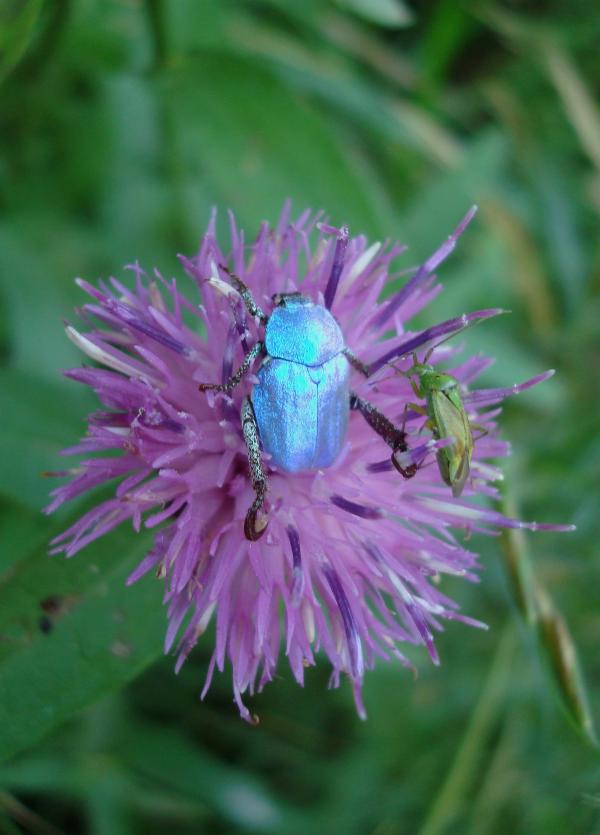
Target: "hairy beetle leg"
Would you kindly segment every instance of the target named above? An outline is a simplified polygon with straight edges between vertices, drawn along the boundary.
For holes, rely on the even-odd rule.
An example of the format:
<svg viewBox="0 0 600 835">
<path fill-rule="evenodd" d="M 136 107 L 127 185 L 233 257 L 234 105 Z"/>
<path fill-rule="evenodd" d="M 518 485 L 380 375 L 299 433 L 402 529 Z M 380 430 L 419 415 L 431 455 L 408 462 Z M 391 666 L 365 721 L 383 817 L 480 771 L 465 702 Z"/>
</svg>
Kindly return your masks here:
<svg viewBox="0 0 600 835">
<path fill-rule="evenodd" d="M 396 459 L 396 452 L 404 452 L 408 449 L 405 444 L 403 448 L 398 448 L 393 451 L 391 458 L 392 463 L 394 467 L 405 479 L 409 479 L 415 476 L 418 468 L 416 463 L 411 464 L 407 467 L 402 467 Z"/>
<path fill-rule="evenodd" d="M 200 391 L 212 390 L 220 392 L 231 391 L 234 387 L 240 383 L 244 376 L 250 369 L 255 360 L 264 350 L 264 343 L 260 341 L 255 344 L 245 356 L 243 361 L 238 370 L 223 384 L 218 384 L 200 383 L 198 387 Z"/>
<path fill-rule="evenodd" d="M 234 287 L 240 295 L 245 305 L 248 312 L 251 316 L 256 317 L 260 320 L 261 324 L 265 325 L 268 318 L 260 306 L 256 302 L 251 292 L 247 286 L 240 278 L 225 267 L 222 267 L 229 276 Z"/>
<path fill-rule="evenodd" d="M 367 364 L 358 358 L 350 349 L 346 347 L 343 352 L 351 366 L 365 377 L 369 377 L 369 370 Z"/>
<path fill-rule="evenodd" d="M 406 479 L 411 478 L 416 474 L 417 464 L 412 464 L 407 467 L 401 467 L 396 458 L 396 452 L 407 452 L 406 435 L 404 430 L 397 427 L 381 412 L 369 402 L 360 397 L 355 393 L 351 391 L 350 400 L 350 408 L 360 412 L 369 425 L 392 449 L 391 461 L 396 470 Z"/>
<path fill-rule="evenodd" d="M 242 429 L 247 450 L 249 469 L 253 487 L 256 497 L 246 515 L 244 526 L 244 532 L 247 539 L 251 541 L 257 541 L 264 533 L 268 524 L 268 520 L 265 514 L 258 515 L 264 501 L 267 489 L 267 479 L 262 462 L 258 426 L 250 398 L 245 398 L 242 405 L 241 412 Z"/>
</svg>

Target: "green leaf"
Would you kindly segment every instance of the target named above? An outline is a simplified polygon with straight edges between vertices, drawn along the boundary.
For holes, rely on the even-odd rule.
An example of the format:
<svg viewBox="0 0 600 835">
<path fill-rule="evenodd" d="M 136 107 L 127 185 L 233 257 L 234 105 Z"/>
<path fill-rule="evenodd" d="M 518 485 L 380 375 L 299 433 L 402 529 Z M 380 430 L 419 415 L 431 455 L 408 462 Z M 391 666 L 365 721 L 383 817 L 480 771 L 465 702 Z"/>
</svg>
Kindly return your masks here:
<svg viewBox="0 0 600 835">
<path fill-rule="evenodd" d="M 413 99 L 391 96 L 383 84 L 358 71 L 357 67 L 344 56 L 313 49 L 297 40 L 295 20 L 292 32 L 268 25 L 248 14 L 237 14 L 234 28 L 238 50 L 249 53 L 268 65 L 287 87 L 313 97 L 330 116 L 326 126 L 338 135 L 340 152 L 356 154 L 358 133 L 335 127 L 335 119 L 341 116 L 348 117 L 364 131 L 372 132 L 380 144 L 375 156 L 382 160 L 389 154 L 398 162 L 398 155 L 408 171 L 415 167 L 414 157 L 406 158 L 406 149 L 415 153 L 417 160 L 433 161 L 437 168 L 440 162 L 453 165 L 460 150 L 460 140 L 438 119 L 428 112 Z M 365 32 L 361 28 L 356 37 L 343 35 L 349 23 L 339 14 L 324 26 L 339 35 L 342 48 L 363 57 Z M 412 86 L 412 72 L 400 58 L 401 67 L 396 67 L 397 53 L 392 49 L 394 67 L 390 72 L 395 78 L 398 73 L 405 79 L 402 86 Z M 373 165 L 368 191 L 378 188 L 381 171 Z M 386 196 L 381 203 L 382 210 L 389 199 L 393 206 L 399 196 L 395 193 Z M 385 176 L 381 182 L 380 197 L 384 189 L 391 191 L 389 178 Z M 382 53 L 376 40 L 369 50 L 380 58 Z"/>
<path fill-rule="evenodd" d="M 37 209 L 28 216 L 15 212 L 11 223 L 0 224 L 0 310 L 3 306 L 3 337 L 6 341 L 6 352 L 12 366 L 36 376 L 43 376 L 60 382 L 60 369 L 80 363 L 81 355 L 64 335 L 63 320 L 73 316 L 73 305 L 83 301 L 84 297 L 73 281 L 76 270 L 84 268 L 85 261 L 78 264 L 66 225 L 55 225 L 54 220 L 40 215 L 31 220 Z M 45 187 L 50 194 L 57 188 L 56 180 L 47 179 Z M 3 392 L 2 397 L 8 397 L 9 393 Z"/>
<path fill-rule="evenodd" d="M 0 409 L 3 425 L 0 441 L 0 453 L 3 463 L 0 473 L 0 494 L 39 511 L 48 501 L 48 493 L 54 485 L 49 479 L 41 477 L 43 472 L 72 466 L 73 459 L 58 458 L 58 454 L 62 448 L 75 443 L 85 432 L 85 414 L 92 402 L 91 395 L 75 384 L 52 382 L 36 376 L 5 368 L 0 370 Z"/>
<path fill-rule="evenodd" d="M 4 811 L 0 811 L 0 831 L 5 835 L 22 835 L 22 831 Z M 0 792 L 0 804 L 12 808 L 11 802 L 13 799 L 4 792 Z"/>
<path fill-rule="evenodd" d="M 388 28 L 402 28 L 410 25 L 415 21 L 415 16 L 411 9 L 401 0 L 337 0 L 340 6 L 349 10 L 371 23 Z"/>
<path fill-rule="evenodd" d="M 156 781 L 162 786 L 174 789 L 184 797 L 196 801 L 200 800 L 232 824 L 244 828 L 262 832 L 281 831 L 282 813 L 281 805 L 268 792 L 260 780 L 228 764 L 223 763 L 173 729 L 160 728 L 149 724 L 138 728 L 133 726 L 122 747 L 122 757 L 127 764 L 146 777 Z"/>
<path fill-rule="evenodd" d="M 411 262 L 419 262 L 428 256 L 454 228 L 472 205 L 481 203 L 497 192 L 501 186 L 507 157 L 507 140 L 500 132 L 493 129 L 480 134 L 465 147 L 457 165 L 443 173 L 433 169 L 403 215 L 399 231 L 400 239 L 409 245 Z M 456 255 L 469 246 L 468 241 L 474 237 L 474 229 L 482 229 L 483 220 L 477 215 L 460 240 L 456 253 L 441 267 L 440 278 L 448 266 L 455 261 Z"/>
<path fill-rule="evenodd" d="M 21 559 L 23 555 L 29 552 L 38 544 L 48 540 L 49 532 L 53 526 L 49 519 L 38 511 L 28 509 L 14 502 L 1 502 L 0 507 L 0 530 L 2 531 L 3 541 L 8 545 L 0 550 L 0 582 L 4 575 Z"/>
<path fill-rule="evenodd" d="M 0 82 L 18 62 L 26 51 L 29 44 L 33 38 L 43 6 L 43 0 L 7 0 L 0 9 Z"/>
<path fill-rule="evenodd" d="M 120 529 L 90 546 L 74 560 L 47 557 L 43 549 L 37 549 L 0 583 L 0 760 L 26 748 L 77 711 L 130 680 L 161 654 L 164 617 L 161 601 L 162 586 L 148 578 L 130 588 L 124 586 L 126 578 L 150 547 L 150 535 L 141 533 L 135 540 L 130 532 Z M 40 629 L 40 620 L 51 600 L 51 631 Z"/>
<path fill-rule="evenodd" d="M 205 52 L 188 59 L 182 67 L 165 75 L 161 90 L 167 131 L 170 138 L 169 164 L 187 175 L 181 183 L 181 198 L 189 216 L 204 222 L 211 203 L 234 208 L 240 225 L 252 233 L 261 218 L 277 218 L 285 199 L 291 196 L 296 212 L 308 207 L 326 209 L 335 222 L 347 222 L 356 229 L 372 229 L 380 205 L 372 195 L 368 180 L 356 165 L 345 143 L 337 142 L 335 134 L 316 110 L 254 62 L 235 58 L 231 54 Z M 211 79 L 211 85 L 197 85 L 198 76 Z"/>
</svg>

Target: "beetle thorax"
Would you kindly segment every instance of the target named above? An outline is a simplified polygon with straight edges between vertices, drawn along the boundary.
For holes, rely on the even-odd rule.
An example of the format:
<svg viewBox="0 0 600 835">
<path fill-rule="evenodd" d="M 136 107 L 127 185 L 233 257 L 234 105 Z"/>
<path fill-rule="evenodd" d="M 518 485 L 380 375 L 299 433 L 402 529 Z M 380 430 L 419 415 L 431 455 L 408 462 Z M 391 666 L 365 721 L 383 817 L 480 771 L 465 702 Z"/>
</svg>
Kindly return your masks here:
<svg viewBox="0 0 600 835">
<path fill-rule="evenodd" d="M 265 337 L 266 349 L 269 356 L 312 367 L 321 365 L 339 354 L 344 348 L 344 339 L 338 324 L 332 314 L 324 306 L 315 304 L 305 297 L 299 296 L 286 299 L 284 303 L 274 309 L 267 323 Z"/>
</svg>

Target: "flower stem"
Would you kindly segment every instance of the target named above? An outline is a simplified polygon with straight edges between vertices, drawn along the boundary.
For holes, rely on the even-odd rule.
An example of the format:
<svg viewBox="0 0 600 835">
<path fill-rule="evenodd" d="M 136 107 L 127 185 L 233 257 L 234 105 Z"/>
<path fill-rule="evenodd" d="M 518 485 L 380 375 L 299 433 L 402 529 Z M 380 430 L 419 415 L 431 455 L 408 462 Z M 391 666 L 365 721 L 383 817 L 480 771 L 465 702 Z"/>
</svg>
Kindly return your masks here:
<svg viewBox="0 0 600 835">
<path fill-rule="evenodd" d="M 166 13 L 163 0 L 145 0 L 144 8 L 154 50 L 154 68 L 157 72 L 164 68 L 167 62 L 168 48 Z"/>
<path fill-rule="evenodd" d="M 504 530 L 501 535 L 505 567 L 514 599 L 529 628 L 535 633 L 538 646 L 547 661 L 546 667 L 556 687 L 560 700 L 568 715 L 587 741 L 594 746 L 598 744 L 584 678 L 579 662 L 576 645 L 567 624 L 549 593 L 535 572 L 528 554 L 523 530 Z M 517 513 L 517 509 L 510 499 L 504 498 L 502 511 L 506 513 Z"/>
<path fill-rule="evenodd" d="M 36 835 L 65 835 L 64 831 L 55 827 L 31 810 L 13 795 L 4 791 L 0 791 L 0 807 L 4 809 L 10 818 L 26 828 L 30 832 Z"/>
<path fill-rule="evenodd" d="M 461 810 L 478 769 L 482 752 L 490 736 L 506 696 L 511 679 L 510 672 L 516 647 L 516 639 L 514 627 L 509 623 L 505 627 L 500 637 L 494 658 L 481 694 L 466 732 L 455 756 L 449 772 L 418 835 L 443 835 Z"/>
</svg>

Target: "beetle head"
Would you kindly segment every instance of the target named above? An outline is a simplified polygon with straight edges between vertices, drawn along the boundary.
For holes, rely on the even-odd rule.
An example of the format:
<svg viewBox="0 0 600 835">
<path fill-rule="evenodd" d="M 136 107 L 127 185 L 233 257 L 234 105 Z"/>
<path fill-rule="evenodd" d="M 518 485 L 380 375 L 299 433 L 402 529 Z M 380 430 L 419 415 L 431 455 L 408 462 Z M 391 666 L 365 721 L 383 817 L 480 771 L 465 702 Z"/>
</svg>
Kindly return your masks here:
<svg viewBox="0 0 600 835">
<path fill-rule="evenodd" d="M 277 293 L 272 296 L 272 301 L 275 307 L 281 306 L 286 307 L 297 305 L 310 304 L 311 300 L 300 292 L 290 292 L 288 293 Z"/>
</svg>

